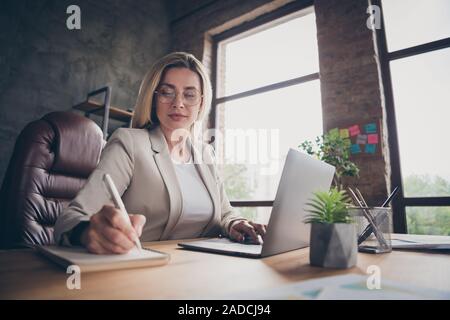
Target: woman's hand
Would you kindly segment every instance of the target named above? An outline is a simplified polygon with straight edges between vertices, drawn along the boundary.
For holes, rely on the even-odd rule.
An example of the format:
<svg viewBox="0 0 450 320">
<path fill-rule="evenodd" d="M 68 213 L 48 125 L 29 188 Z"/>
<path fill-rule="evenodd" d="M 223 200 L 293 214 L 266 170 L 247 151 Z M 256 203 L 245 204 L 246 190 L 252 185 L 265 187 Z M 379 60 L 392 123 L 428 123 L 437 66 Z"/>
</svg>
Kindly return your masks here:
<svg viewBox="0 0 450 320">
<path fill-rule="evenodd" d="M 244 220 L 233 223 L 230 229 L 229 235 L 230 239 L 240 242 L 245 242 L 246 238 L 250 240 L 251 243 L 258 244 L 262 244 L 261 240 L 262 238 L 263 240 L 266 232 L 267 225 L 263 224 L 255 223 L 250 221 Z M 259 238 L 261 235 L 261 239 Z"/>
<path fill-rule="evenodd" d="M 136 246 L 133 239 L 140 237 L 144 224 L 145 226 L 146 218 L 142 215 L 129 215 L 132 226 L 130 226 L 124 218 L 119 210 L 112 206 L 105 205 L 101 210 L 90 218 L 89 226 L 85 229 L 81 235 L 80 241 L 82 245 L 86 247 L 89 252 L 97 254 L 121 254 L 126 253 Z"/>
</svg>

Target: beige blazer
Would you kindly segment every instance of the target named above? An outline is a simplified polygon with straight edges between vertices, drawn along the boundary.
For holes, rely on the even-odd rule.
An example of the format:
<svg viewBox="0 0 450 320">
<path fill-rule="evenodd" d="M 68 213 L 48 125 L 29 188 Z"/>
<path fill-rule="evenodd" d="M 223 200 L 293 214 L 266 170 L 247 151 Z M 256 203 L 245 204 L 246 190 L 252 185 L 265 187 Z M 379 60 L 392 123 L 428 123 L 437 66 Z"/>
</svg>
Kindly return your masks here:
<svg viewBox="0 0 450 320">
<path fill-rule="evenodd" d="M 103 151 L 98 165 L 82 188 L 74 199 L 58 218 L 54 230 L 57 243 L 62 244 L 68 244 L 68 237 L 72 229 L 81 221 L 88 221 L 90 217 L 101 209 L 103 205 L 112 203 L 102 180 L 104 173 L 109 173 L 115 183 L 124 203 L 128 213 L 141 214 L 145 215 L 147 220 L 141 237 L 142 241 L 166 240 L 170 237 L 177 238 L 172 233 L 179 220 L 182 210 L 182 197 L 181 192 L 165 138 L 160 128 L 156 127 L 150 130 L 121 128 L 116 130 L 110 138 Z M 220 235 L 228 236 L 228 229 L 232 221 L 243 219 L 235 214 L 224 191 L 223 183 L 218 175 L 212 148 L 204 143 L 202 151 L 189 143 L 195 165 L 212 199 L 214 210 L 213 216 L 203 231 L 201 236 L 208 237 Z"/>
</svg>

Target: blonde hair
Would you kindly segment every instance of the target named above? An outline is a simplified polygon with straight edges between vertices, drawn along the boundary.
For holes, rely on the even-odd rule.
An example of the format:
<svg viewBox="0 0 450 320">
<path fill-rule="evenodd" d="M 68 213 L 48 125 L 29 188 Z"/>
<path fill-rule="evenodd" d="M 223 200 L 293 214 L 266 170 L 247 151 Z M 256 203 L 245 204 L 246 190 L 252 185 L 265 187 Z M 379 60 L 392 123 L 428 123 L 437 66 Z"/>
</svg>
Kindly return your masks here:
<svg viewBox="0 0 450 320">
<path fill-rule="evenodd" d="M 145 75 L 140 87 L 132 121 L 132 128 L 149 128 L 159 124 L 156 112 L 156 101 L 154 92 L 159 85 L 162 78 L 167 70 L 173 68 L 186 68 L 198 74 L 201 81 L 201 89 L 203 97 L 200 110 L 197 121 L 202 121 L 209 111 L 211 105 L 212 93 L 211 82 L 204 66 L 194 55 L 183 52 L 173 52 L 163 57 L 155 63 Z"/>
</svg>

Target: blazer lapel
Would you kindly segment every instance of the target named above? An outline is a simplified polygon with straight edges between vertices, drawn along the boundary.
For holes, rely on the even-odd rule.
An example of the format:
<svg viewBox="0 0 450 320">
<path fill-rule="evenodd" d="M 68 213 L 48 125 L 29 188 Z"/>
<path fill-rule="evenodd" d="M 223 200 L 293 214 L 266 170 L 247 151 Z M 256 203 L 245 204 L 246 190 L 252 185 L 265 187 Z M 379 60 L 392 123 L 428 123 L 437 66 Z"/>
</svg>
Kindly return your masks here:
<svg viewBox="0 0 450 320">
<path fill-rule="evenodd" d="M 182 200 L 181 191 L 179 185 L 169 152 L 168 147 L 161 129 L 158 127 L 149 131 L 149 137 L 151 141 L 152 148 L 155 153 L 153 156 L 160 173 L 167 189 L 169 197 L 169 214 L 168 221 L 159 240 L 166 240 L 177 223 L 181 215 L 182 209 Z"/>
</svg>

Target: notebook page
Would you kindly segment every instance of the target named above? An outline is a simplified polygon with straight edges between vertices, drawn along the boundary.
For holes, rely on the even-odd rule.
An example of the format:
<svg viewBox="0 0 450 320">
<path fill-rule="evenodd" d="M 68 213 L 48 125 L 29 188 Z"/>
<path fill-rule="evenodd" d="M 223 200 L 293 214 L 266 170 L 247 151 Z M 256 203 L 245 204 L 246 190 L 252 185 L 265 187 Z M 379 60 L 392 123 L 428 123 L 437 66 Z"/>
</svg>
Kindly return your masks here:
<svg viewBox="0 0 450 320">
<path fill-rule="evenodd" d="M 166 257 L 166 254 L 142 249 L 140 253 L 136 247 L 126 254 L 115 254 L 101 255 L 89 253 L 86 249 L 79 247 L 46 246 L 41 248 L 53 254 L 70 261 L 74 264 L 81 265 L 86 265 L 109 264 L 118 262 L 146 260 L 151 259 L 162 259 Z"/>
</svg>

